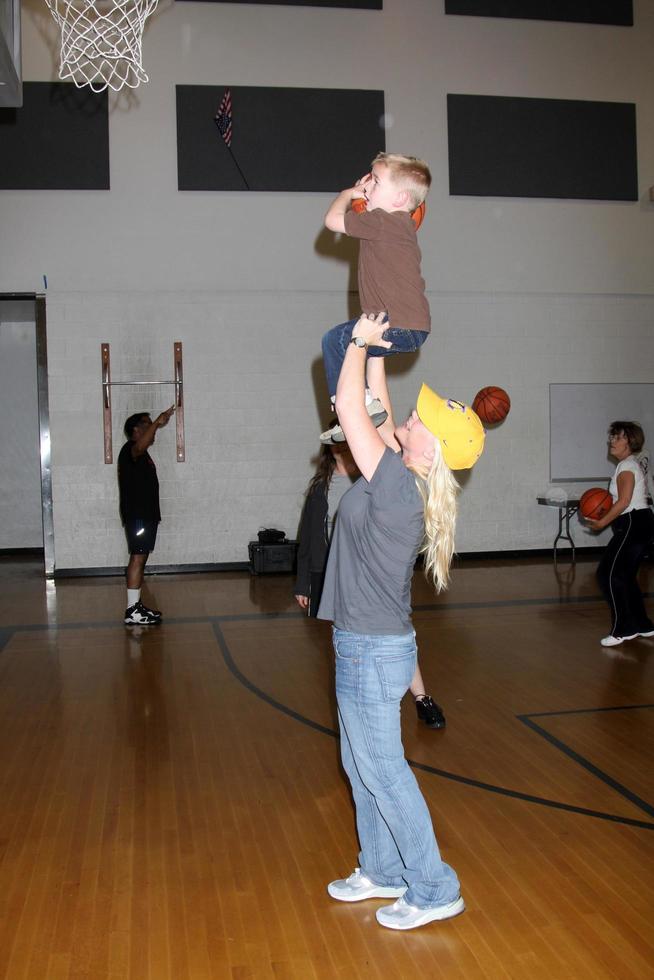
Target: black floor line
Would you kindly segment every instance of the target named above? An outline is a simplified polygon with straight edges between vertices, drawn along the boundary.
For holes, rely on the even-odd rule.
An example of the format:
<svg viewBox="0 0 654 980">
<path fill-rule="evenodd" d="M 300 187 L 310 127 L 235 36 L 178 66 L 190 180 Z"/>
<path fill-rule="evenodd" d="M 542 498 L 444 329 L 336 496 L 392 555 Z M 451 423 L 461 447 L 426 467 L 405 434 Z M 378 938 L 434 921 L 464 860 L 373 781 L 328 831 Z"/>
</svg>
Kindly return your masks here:
<svg viewBox="0 0 654 980">
<path fill-rule="evenodd" d="M 416 769 L 472 787 L 511 798 L 621 824 L 654 831 L 654 822 L 650 822 L 581 807 L 513 790 L 467 777 L 408 759 L 409 764 Z M 234 660 L 219 623 L 214 621 L 213 630 L 226 665 L 234 677 L 249 691 L 270 706 L 298 722 L 323 734 L 338 738 L 338 732 L 320 724 L 304 716 L 273 698 L 262 690 L 244 675 Z M 528 716 L 517 716 L 521 720 Z M 609 776 L 604 781 L 608 782 Z M 632 796 L 628 797 L 633 802 Z"/>
<path fill-rule="evenodd" d="M 552 734 L 532 720 L 534 716 L 526 715 L 518 715 L 517 719 L 534 731 L 556 748 L 570 758 L 587 771 L 610 787 L 648 815 L 654 818 L 654 807 L 643 800 L 622 784 L 606 773 Z M 633 708 L 638 707 L 645 709 L 651 709 L 654 705 L 644 705 L 642 706 L 629 706 Z M 552 712 L 547 714 L 552 717 L 558 713 Z M 572 712 L 564 712 L 569 715 Z"/>
<path fill-rule="evenodd" d="M 307 618 L 304 613 L 283 611 L 192 617 L 167 618 L 163 624 L 143 629 L 165 629 L 165 625 L 204 624 L 211 625 L 226 665 L 239 682 L 259 698 L 296 721 L 321 733 L 336 738 L 339 733 L 304 716 L 272 698 L 250 681 L 239 669 L 232 657 L 220 627 L 220 623 L 266 620 L 294 620 Z M 408 759 L 413 768 L 475 788 L 527 802 L 649 830 L 654 829 L 654 823 L 585 808 L 513 790 L 477 780 Z M 646 812 L 654 814 L 653 808 L 592 765 L 529 719 L 563 712 L 543 712 L 516 717 L 552 744 Z M 600 596 L 571 598 L 551 598 L 450 603 L 416 606 L 413 611 L 445 611 L 454 609 L 489 608 L 594 602 L 603 600 Z M 131 629 L 114 620 L 100 622 L 33 624 L 22 624 L 0 628 L 0 652 L 16 633 L 79 630 L 95 630 L 99 628 Z M 649 705 L 633 705 L 614 710 L 625 710 Z M 578 711 L 611 710 L 612 709 L 574 709 Z M 648 597 L 653 597 L 654 593 L 644 593 Z"/>
<path fill-rule="evenodd" d="M 464 610 L 597 603 L 604 603 L 604 598 L 599 594 L 594 595 L 571 597 L 561 596 L 479 601 L 445 602 L 421 604 L 413 606 L 413 612 L 445 612 L 455 610 Z M 164 625 L 211 624 L 218 622 L 236 622 L 289 619 L 294 620 L 307 618 L 303 611 L 281 611 L 242 613 L 198 616 L 166 617 L 162 623 L 149 628 L 156 629 Z M 64 623 L 19 624 L 0 627 L 0 651 L 13 633 L 28 632 L 126 627 L 119 619 L 100 621 Z M 643 592 L 644 598 L 654 598 L 654 592 Z"/>
<path fill-rule="evenodd" d="M 531 719 L 541 717 L 551 717 L 575 714 L 595 713 L 646 709 L 654 708 L 654 704 L 646 703 L 640 704 L 621 706 L 608 706 L 591 708 L 575 709 L 568 709 L 556 711 L 534 712 L 524 716 L 517 716 L 518 718 L 527 717 Z"/>
</svg>

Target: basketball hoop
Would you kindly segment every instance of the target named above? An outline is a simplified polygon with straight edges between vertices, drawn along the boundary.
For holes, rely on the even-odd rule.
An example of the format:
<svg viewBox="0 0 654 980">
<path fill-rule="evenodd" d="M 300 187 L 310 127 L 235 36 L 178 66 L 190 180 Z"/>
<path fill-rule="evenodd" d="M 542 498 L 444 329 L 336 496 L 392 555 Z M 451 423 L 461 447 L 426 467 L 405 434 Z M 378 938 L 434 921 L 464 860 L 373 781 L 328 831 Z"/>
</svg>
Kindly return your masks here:
<svg viewBox="0 0 654 980">
<path fill-rule="evenodd" d="M 45 0 L 53 17 L 61 29 L 61 45 L 59 75 L 61 79 L 71 79 L 78 88 L 88 86 L 95 92 L 102 92 L 108 87 L 117 92 L 124 87 L 135 88 L 142 82 L 148 82 L 148 76 L 142 67 L 142 37 L 146 19 L 156 8 L 158 0 Z"/>
</svg>

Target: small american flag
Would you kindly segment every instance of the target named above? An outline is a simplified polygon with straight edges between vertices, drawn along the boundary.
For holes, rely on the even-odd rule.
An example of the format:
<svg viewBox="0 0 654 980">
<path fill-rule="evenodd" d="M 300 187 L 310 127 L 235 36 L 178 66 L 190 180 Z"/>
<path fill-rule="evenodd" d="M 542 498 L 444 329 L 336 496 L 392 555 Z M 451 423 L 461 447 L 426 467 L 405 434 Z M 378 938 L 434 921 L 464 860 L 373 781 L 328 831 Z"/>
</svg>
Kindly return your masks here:
<svg viewBox="0 0 654 980">
<path fill-rule="evenodd" d="M 224 93 L 223 97 L 215 117 L 215 122 L 218 128 L 219 132 L 227 147 L 231 147 L 232 135 L 232 109 L 231 92 L 228 87 Z"/>
</svg>

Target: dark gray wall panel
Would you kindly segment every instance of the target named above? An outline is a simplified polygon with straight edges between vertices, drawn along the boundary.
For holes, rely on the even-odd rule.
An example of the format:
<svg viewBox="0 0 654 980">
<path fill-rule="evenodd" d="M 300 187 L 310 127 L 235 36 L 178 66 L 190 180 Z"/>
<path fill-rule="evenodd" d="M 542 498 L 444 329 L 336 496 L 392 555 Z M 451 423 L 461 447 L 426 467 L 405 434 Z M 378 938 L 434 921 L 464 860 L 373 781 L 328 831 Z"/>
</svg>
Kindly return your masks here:
<svg viewBox="0 0 654 980">
<path fill-rule="evenodd" d="M 268 5 L 303 6 L 359 9 L 370 9 L 381 10 L 383 6 L 382 0 L 204 0 L 204 2 L 249 3 Z"/>
<path fill-rule="evenodd" d="M 638 199 L 635 105 L 631 104 L 567 100 L 535 99 L 451 94 L 447 96 L 450 194 L 460 195 L 593 199 L 634 201 Z"/>
<path fill-rule="evenodd" d="M 633 26 L 633 7 L 632 0 L 445 0 L 445 13 L 450 14 L 575 22 Z"/>
<path fill-rule="evenodd" d="M 23 82 L 23 106 L 19 108 L 0 108 L 0 189 L 39 189 L 85 190 L 94 189 L 105 190 L 110 188 L 108 110 L 107 91 L 96 95 L 87 89 L 79 90 L 71 83 Z"/>
<path fill-rule="evenodd" d="M 231 86 L 233 129 L 231 154 L 213 121 L 226 86 L 176 86 L 177 110 L 178 190 L 247 190 L 240 168 L 251 191 L 336 191 L 348 186 L 369 169 L 370 160 L 386 146 L 383 125 L 384 93 L 380 91 Z"/>
</svg>

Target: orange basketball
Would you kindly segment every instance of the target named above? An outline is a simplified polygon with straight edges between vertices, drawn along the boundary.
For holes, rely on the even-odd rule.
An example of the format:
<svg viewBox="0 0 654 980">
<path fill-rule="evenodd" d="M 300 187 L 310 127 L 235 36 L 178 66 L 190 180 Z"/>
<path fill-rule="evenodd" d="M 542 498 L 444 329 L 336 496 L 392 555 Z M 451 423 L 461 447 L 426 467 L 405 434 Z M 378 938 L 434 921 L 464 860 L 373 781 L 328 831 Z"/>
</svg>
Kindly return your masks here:
<svg viewBox="0 0 654 980">
<path fill-rule="evenodd" d="M 610 493 L 604 488 L 590 488 L 582 494 L 579 504 L 579 510 L 583 517 L 595 520 L 601 519 L 608 511 L 612 505 L 612 498 Z"/>
<path fill-rule="evenodd" d="M 420 227 L 424 219 L 425 214 L 426 210 L 426 206 L 423 201 L 412 213 L 412 218 L 415 224 L 416 230 Z"/>
<path fill-rule="evenodd" d="M 483 423 L 494 424 L 503 421 L 508 414 L 511 406 L 510 398 L 506 391 L 499 387 L 493 386 L 487 386 L 479 391 L 473 400 L 472 407 Z"/>
<path fill-rule="evenodd" d="M 412 217 L 417 231 L 420 226 L 424 218 L 426 207 L 424 201 L 416 210 L 412 212 Z M 351 209 L 356 213 L 360 213 L 366 210 L 366 199 L 362 197 L 363 198 L 354 198 L 351 203 Z"/>
</svg>

